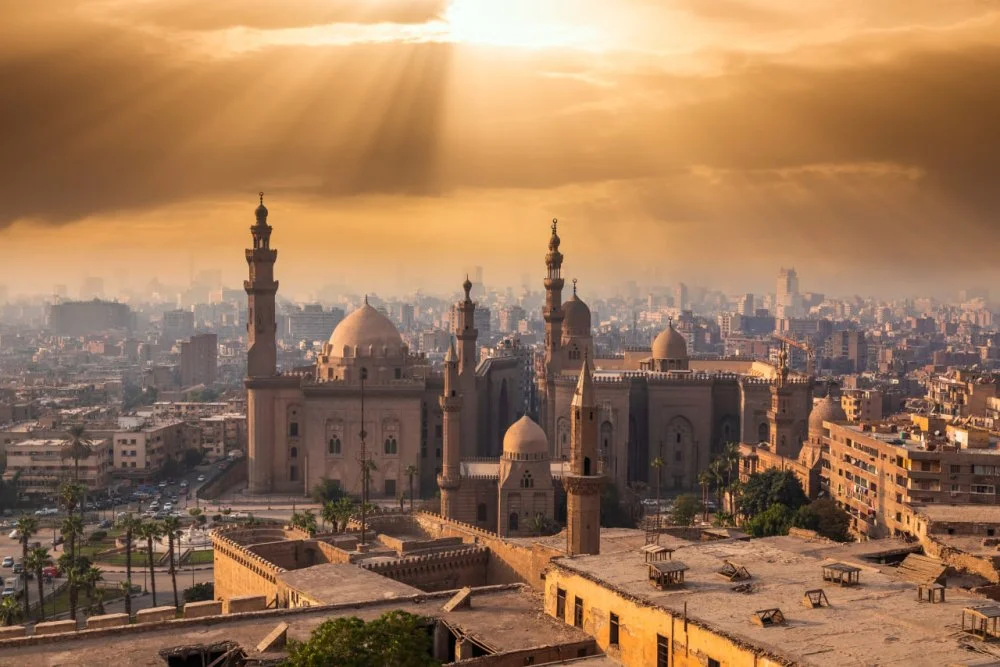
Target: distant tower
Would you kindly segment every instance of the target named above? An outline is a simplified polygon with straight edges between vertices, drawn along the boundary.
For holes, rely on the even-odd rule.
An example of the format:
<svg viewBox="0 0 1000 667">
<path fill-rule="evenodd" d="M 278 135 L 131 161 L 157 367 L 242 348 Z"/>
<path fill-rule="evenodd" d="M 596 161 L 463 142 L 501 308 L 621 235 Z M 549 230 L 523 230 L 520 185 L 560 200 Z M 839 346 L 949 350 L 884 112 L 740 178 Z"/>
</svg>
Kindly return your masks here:
<svg viewBox="0 0 1000 667">
<path fill-rule="evenodd" d="M 787 350 L 783 342 L 778 361 L 777 376 L 772 386 L 771 393 L 771 406 L 768 415 L 772 451 L 780 455 L 794 458 L 800 447 L 801 443 L 795 430 L 796 418 L 796 412 L 794 408 L 793 388 L 788 381 L 789 374 Z"/>
<path fill-rule="evenodd" d="M 546 330 L 544 364 L 537 378 L 539 393 L 539 403 L 541 424 L 551 443 L 556 443 L 555 414 L 555 378 L 560 374 L 559 355 L 562 333 L 562 326 L 565 314 L 562 308 L 561 292 L 565 282 L 560 274 L 563 256 L 559 251 L 560 239 L 557 233 L 557 219 L 552 219 L 551 234 L 545 259 L 546 265 L 546 276 L 544 282 L 546 297 L 543 315 Z"/>
<path fill-rule="evenodd" d="M 584 554 L 598 554 L 600 550 L 600 499 L 604 478 L 598 466 L 598 419 L 594 385 L 589 361 L 589 357 L 585 357 L 571 404 L 571 452 L 568 472 L 563 478 L 567 499 L 567 551 L 569 555 Z"/>
<path fill-rule="evenodd" d="M 256 224 L 250 228 L 254 247 L 246 249 L 245 253 L 249 268 L 249 280 L 243 281 L 248 297 L 248 316 L 247 327 L 248 337 L 247 376 L 251 378 L 267 377 L 276 375 L 276 326 L 275 297 L 278 286 L 273 271 L 277 253 L 269 244 L 272 227 L 267 224 L 268 209 L 263 205 L 263 192 L 260 192 L 260 203 L 255 212 Z"/>
<path fill-rule="evenodd" d="M 439 398 L 439 403 L 443 413 L 443 464 L 442 473 L 437 476 L 437 481 L 441 494 L 441 512 L 444 517 L 450 519 L 458 519 L 457 492 L 460 485 L 461 461 L 461 418 L 462 396 L 459 390 L 458 358 L 453 339 L 445 356 L 444 385 L 443 393 Z"/>
<path fill-rule="evenodd" d="M 467 276 L 463 284 L 464 299 L 456 305 L 457 314 L 456 337 L 459 341 L 458 356 L 458 390 L 461 395 L 469 398 L 461 411 L 461 442 L 466 451 L 462 452 L 463 457 L 471 457 L 478 455 L 476 448 L 478 440 L 476 431 L 477 425 L 477 406 L 474 398 L 476 390 L 476 350 L 478 335 L 478 330 L 475 325 L 475 317 L 476 305 L 471 298 L 472 283 Z"/>
</svg>

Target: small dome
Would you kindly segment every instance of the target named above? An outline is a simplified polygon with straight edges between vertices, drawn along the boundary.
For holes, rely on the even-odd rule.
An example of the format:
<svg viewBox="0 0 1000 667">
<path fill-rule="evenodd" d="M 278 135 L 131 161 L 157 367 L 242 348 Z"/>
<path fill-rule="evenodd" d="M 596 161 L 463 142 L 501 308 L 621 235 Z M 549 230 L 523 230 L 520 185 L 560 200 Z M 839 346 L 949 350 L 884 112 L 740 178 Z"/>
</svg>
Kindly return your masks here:
<svg viewBox="0 0 1000 667">
<path fill-rule="evenodd" d="M 843 409 L 840 400 L 829 395 L 815 403 L 809 417 L 808 427 L 810 433 L 818 433 L 822 431 L 824 421 L 835 422 L 842 422 L 847 420 L 846 414 Z"/>
<path fill-rule="evenodd" d="M 592 321 L 591 312 L 586 303 L 577 296 L 574 288 L 574 293 L 571 298 L 562 305 L 564 312 L 564 333 L 569 336 L 592 336 Z"/>
<path fill-rule="evenodd" d="M 260 201 L 259 205 L 255 210 L 255 214 L 258 224 L 262 225 L 266 224 L 268 213 L 268 209 L 264 206 L 263 201 L 263 192 L 259 192 Z"/>
<path fill-rule="evenodd" d="M 382 313 L 365 301 L 364 305 L 352 312 L 337 325 L 329 340 L 332 356 L 343 357 L 345 348 L 350 349 L 349 356 L 354 356 L 354 348 L 358 347 L 358 354 L 365 356 L 369 355 L 369 348 L 373 349 L 375 355 L 381 355 L 383 348 L 387 348 L 388 356 L 399 356 L 403 345 L 401 337 L 395 325 Z"/>
<path fill-rule="evenodd" d="M 653 342 L 652 347 L 652 355 L 653 359 L 665 360 L 674 359 L 688 359 L 687 342 L 683 336 L 675 330 L 671 321 L 667 328 L 657 336 Z"/>
<path fill-rule="evenodd" d="M 542 428 L 528 416 L 524 416 L 508 428 L 503 440 L 503 453 L 520 454 L 548 454 L 549 446 L 547 438 Z"/>
</svg>

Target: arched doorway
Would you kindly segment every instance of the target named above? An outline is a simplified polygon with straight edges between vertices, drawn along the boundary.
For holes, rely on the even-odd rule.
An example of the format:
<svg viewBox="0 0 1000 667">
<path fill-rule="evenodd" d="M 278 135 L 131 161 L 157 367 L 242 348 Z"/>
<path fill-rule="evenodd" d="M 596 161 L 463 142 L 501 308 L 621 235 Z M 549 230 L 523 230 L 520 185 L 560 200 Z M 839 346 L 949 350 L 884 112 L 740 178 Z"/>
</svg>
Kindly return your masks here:
<svg viewBox="0 0 1000 667">
<path fill-rule="evenodd" d="M 508 532 L 514 532 L 518 531 L 518 520 L 519 518 L 517 512 L 511 512 L 509 516 L 508 523 Z"/>
</svg>

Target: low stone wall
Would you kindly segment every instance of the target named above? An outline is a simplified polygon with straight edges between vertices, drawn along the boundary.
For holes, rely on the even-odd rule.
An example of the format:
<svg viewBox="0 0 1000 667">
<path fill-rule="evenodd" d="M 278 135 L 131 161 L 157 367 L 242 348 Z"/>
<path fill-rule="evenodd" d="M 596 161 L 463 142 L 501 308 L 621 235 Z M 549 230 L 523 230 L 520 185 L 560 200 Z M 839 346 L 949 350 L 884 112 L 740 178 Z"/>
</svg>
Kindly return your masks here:
<svg viewBox="0 0 1000 667">
<path fill-rule="evenodd" d="M 177 615 L 177 611 L 175 607 L 171 606 L 163 606 L 140 610 L 135 615 L 135 619 L 137 624 L 159 622 L 175 619 Z"/>
<path fill-rule="evenodd" d="M 0 627 L 0 640 L 1 640 L 26 636 L 27 627 L 23 625 L 15 625 L 17 626 Z"/>
<path fill-rule="evenodd" d="M 362 567 L 376 573 L 427 591 L 440 591 L 466 587 L 478 587 L 486 584 L 489 552 L 485 547 L 473 546 L 444 552 L 420 556 L 402 557 L 389 562 L 361 563 Z"/>
<path fill-rule="evenodd" d="M 66 620 L 62 621 L 54 621 L 39 623 L 34 626 L 34 635 L 39 636 L 64 633 L 69 632 L 74 632 L 77 628 L 77 622 L 73 620 Z"/>
<path fill-rule="evenodd" d="M 921 541 L 927 555 L 939 559 L 957 570 L 975 574 L 995 584 L 1000 584 L 1000 556 L 974 555 L 941 543 L 932 535 L 926 535 Z"/>
<path fill-rule="evenodd" d="M 184 604 L 183 611 L 184 618 L 197 618 L 207 616 L 219 615 L 223 613 L 223 602 L 216 600 L 209 600 Z"/>
<path fill-rule="evenodd" d="M 220 497 L 227 490 L 247 480 L 247 460 L 245 456 L 235 462 L 229 465 L 227 469 L 200 487 L 197 492 L 198 498 L 202 500 L 214 500 Z"/>
<path fill-rule="evenodd" d="M 539 665 L 571 660 L 599 654 L 599 649 L 594 639 L 587 639 L 582 641 L 554 646 L 547 646 L 524 649 L 464 660 L 460 663 L 464 666 L 479 667 L 520 667 L 533 664 Z"/>
<path fill-rule="evenodd" d="M 122 613 L 110 614 L 87 617 L 86 626 L 87 630 L 96 629 L 100 629 L 124 626 L 129 624 L 130 620 L 129 614 Z"/>
<path fill-rule="evenodd" d="M 258 611 L 266 609 L 268 601 L 266 597 L 261 595 L 250 595 L 231 598 L 228 600 L 224 601 L 224 613 L 228 614 L 241 613 L 253 611 Z"/>
<path fill-rule="evenodd" d="M 443 538 L 423 540 L 406 540 L 397 538 L 384 534 L 378 534 L 378 541 L 402 555 L 417 551 L 435 549 L 454 548 L 461 545 L 463 541 L 461 537 Z"/>
</svg>

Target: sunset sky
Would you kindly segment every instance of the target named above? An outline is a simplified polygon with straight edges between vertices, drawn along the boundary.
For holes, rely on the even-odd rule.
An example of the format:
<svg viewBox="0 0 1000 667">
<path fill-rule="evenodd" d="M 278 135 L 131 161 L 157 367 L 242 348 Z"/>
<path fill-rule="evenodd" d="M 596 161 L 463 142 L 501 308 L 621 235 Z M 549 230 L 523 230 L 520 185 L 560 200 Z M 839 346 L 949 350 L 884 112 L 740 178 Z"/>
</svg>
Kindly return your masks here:
<svg viewBox="0 0 1000 667">
<path fill-rule="evenodd" d="M 483 265 L 489 284 L 518 283 L 525 272 L 540 283 L 549 219 L 560 217 L 567 277 L 579 276 L 583 293 L 609 293 L 624 280 L 700 283 L 733 292 L 772 290 L 779 266 L 795 265 L 804 288 L 835 294 L 916 294 L 998 282 L 1000 272 L 1000 0 L 182 0 L 0 0 L 0 171 L 0 280 L 12 293 L 47 292 L 58 282 L 75 287 L 86 274 L 137 285 L 155 275 L 164 281 L 185 281 L 191 269 L 219 268 L 233 286 L 247 274 L 243 253 L 260 189 L 270 210 L 283 295 L 303 298 L 327 283 L 347 283 L 360 293 L 453 290 L 471 265 Z"/>
</svg>

